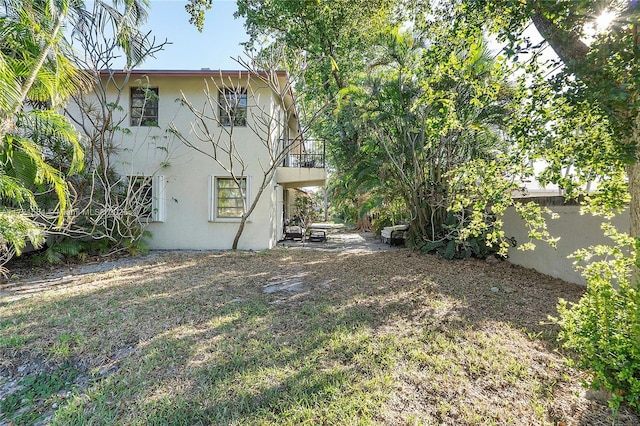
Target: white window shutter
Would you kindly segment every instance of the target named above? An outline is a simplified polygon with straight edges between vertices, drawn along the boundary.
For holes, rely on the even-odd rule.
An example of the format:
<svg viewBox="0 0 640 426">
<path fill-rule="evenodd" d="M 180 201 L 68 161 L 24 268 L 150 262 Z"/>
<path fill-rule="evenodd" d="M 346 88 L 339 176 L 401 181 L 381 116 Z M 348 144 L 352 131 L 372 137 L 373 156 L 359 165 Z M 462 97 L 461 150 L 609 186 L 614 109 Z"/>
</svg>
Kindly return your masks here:
<svg viewBox="0 0 640 426">
<path fill-rule="evenodd" d="M 249 209 L 251 204 L 253 200 L 252 196 L 253 194 L 253 179 L 251 175 L 245 177 L 246 181 L 246 196 L 245 200 L 247 208 L 247 210 Z M 251 223 L 254 219 L 254 215 L 253 213 L 246 219 Z"/>
<path fill-rule="evenodd" d="M 151 218 L 153 222 L 165 222 L 165 207 L 166 203 L 165 196 L 165 180 L 164 176 L 160 175 L 156 175 L 152 177 L 152 216 Z"/>
<path fill-rule="evenodd" d="M 208 220 L 211 222 L 215 221 L 216 216 L 215 209 L 215 202 L 216 196 L 215 192 L 216 184 L 214 175 L 209 175 L 208 186 Z"/>
</svg>

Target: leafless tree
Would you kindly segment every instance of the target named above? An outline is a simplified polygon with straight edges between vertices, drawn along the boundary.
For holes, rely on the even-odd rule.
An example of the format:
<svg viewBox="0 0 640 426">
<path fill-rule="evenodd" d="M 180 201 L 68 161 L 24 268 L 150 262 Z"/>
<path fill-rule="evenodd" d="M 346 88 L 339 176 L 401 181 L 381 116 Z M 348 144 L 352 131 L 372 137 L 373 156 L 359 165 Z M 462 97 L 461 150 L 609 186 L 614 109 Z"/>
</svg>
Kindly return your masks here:
<svg viewBox="0 0 640 426">
<path fill-rule="evenodd" d="M 293 137 L 284 137 L 283 129 L 287 129 L 289 120 L 301 111 L 296 111 L 297 105 L 293 85 L 302 75 L 288 75 L 284 79 L 276 64 L 283 64 L 282 56 L 278 54 L 255 56 L 247 54 L 245 59 L 236 60 L 243 70 L 232 76 L 221 74 L 206 81 L 204 90 L 205 98 L 203 105 L 197 106 L 182 92 L 182 103 L 189 111 L 193 117 L 189 136 L 180 131 L 174 122 L 169 127 L 182 143 L 215 161 L 231 178 L 242 195 L 243 210 L 231 248 L 236 250 L 248 219 L 255 209 L 266 189 L 271 185 L 277 169 L 291 152 L 301 152 L 305 150 L 304 139 L 310 125 L 319 117 L 320 113 L 328 104 L 318 106 L 317 110 L 310 113 L 303 111 L 303 124 Z M 248 159 L 243 157 L 238 148 L 238 140 L 233 136 L 238 125 L 247 126 L 261 142 L 261 154 Z M 250 162 L 257 158 L 261 172 L 255 196 L 248 202 L 242 183 Z M 262 93 L 270 93 L 282 108 L 282 112 L 268 107 L 261 106 L 260 99 Z M 246 99 L 249 117 L 238 116 L 239 104 Z M 239 96 L 244 93 L 246 97 Z"/>
<path fill-rule="evenodd" d="M 83 145 L 85 152 L 85 172 L 72 180 L 70 190 L 74 201 L 66 227 L 57 229 L 51 226 L 51 218 L 44 216 L 38 219 L 47 225 L 50 235 L 83 239 L 110 240 L 110 252 L 127 249 L 132 251 L 145 235 L 150 217 L 151 181 L 163 165 L 167 164 L 171 152 L 167 142 L 156 144 L 164 153 L 164 159 L 156 171 L 145 176 L 128 177 L 119 175 L 113 163 L 114 158 L 124 155 L 118 147 L 120 139 L 131 132 L 124 123 L 131 118 L 126 114 L 122 114 L 121 101 L 131 79 L 131 70 L 163 49 L 168 41 L 157 42 L 150 32 L 142 33 L 133 28 L 125 47 L 118 38 L 116 26 L 122 18 L 114 8 L 105 9 L 94 5 L 94 10 L 78 19 L 70 36 L 71 44 L 78 53 L 74 59 L 77 64 L 92 76 L 92 84 L 88 91 L 73 95 L 65 112 L 83 135 Z M 143 79 L 137 83 L 143 87 L 148 87 L 148 81 Z M 119 64 L 125 71 L 116 74 L 114 70 Z M 152 99 L 154 93 L 148 92 L 144 102 Z M 146 132 L 140 139 L 148 139 L 150 133 Z"/>
</svg>

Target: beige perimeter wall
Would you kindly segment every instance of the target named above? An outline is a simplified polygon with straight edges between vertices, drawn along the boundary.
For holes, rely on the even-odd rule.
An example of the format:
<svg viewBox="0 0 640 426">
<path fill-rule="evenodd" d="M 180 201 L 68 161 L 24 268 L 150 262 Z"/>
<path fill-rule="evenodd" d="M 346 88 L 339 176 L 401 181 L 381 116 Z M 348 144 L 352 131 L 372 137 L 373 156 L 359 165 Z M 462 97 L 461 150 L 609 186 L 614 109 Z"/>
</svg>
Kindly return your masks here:
<svg viewBox="0 0 640 426">
<path fill-rule="evenodd" d="M 515 264 L 534 269 L 545 274 L 571 282 L 586 285 L 586 281 L 573 266 L 573 260 L 567 257 L 577 249 L 600 244 L 610 245 L 614 243 L 608 238 L 604 236 L 600 227 L 603 219 L 586 214 L 580 216 L 580 207 L 573 205 L 546 205 L 553 211 L 559 215 L 558 219 L 548 219 L 547 224 L 549 231 L 552 236 L 560 237 L 556 248 L 551 247 L 545 242 L 533 242 L 537 245 L 535 250 L 523 251 L 513 247 L 509 252 L 509 261 Z M 527 230 L 523 221 L 512 207 L 506 213 L 504 217 L 504 229 L 507 236 L 513 236 L 519 244 L 527 242 Z M 613 218 L 612 223 L 621 231 L 628 232 L 629 226 L 629 216 L 627 210 Z"/>
</svg>

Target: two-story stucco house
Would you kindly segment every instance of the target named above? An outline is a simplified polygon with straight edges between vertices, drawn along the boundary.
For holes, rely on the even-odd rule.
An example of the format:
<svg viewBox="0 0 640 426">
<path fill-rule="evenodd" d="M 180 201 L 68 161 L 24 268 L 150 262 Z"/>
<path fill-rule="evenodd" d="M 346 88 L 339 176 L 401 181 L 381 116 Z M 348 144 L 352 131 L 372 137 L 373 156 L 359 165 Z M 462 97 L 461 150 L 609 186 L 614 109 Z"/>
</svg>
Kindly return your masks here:
<svg viewBox="0 0 640 426">
<path fill-rule="evenodd" d="M 102 76 L 107 100 L 118 104 L 113 113 L 118 116 L 114 120 L 122 129 L 111 164 L 119 175 L 150 184 L 148 229 L 152 234 L 149 246 L 155 249 L 230 249 L 243 211 L 254 199 L 263 181 L 264 173 L 274 163 L 277 170 L 266 183 L 262 196 L 246 224 L 238 249 L 270 249 L 282 238 L 292 194 L 295 187 L 324 185 L 326 175 L 323 145 L 303 140 L 291 89 L 280 91 L 276 88 L 288 88 L 288 75 L 284 72 L 261 75 L 244 71 L 222 71 L 205 69 L 178 71 L 151 70 L 104 72 Z M 230 170 L 241 181 L 242 190 L 232 181 Z M 187 103 L 203 113 L 199 118 L 187 107 Z"/>
</svg>

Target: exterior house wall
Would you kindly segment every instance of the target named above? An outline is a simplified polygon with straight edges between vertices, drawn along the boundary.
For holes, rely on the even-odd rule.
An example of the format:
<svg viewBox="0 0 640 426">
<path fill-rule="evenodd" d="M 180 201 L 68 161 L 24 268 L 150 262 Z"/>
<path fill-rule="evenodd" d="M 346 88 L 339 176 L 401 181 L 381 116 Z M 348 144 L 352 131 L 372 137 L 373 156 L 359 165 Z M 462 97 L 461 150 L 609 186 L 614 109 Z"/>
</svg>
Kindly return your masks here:
<svg viewBox="0 0 640 426">
<path fill-rule="evenodd" d="M 131 132 L 117 137 L 118 154 L 113 165 L 121 176 L 156 175 L 163 181 L 164 190 L 159 203 L 163 206 L 162 222 L 149 223 L 149 230 L 153 235 L 149 246 L 154 249 L 230 249 L 240 219 L 212 219 L 212 187 L 215 183 L 211 176 L 229 177 L 229 173 L 208 156 L 183 144 L 167 130 L 172 122 L 182 135 L 189 135 L 190 141 L 205 153 L 213 153 L 211 143 L 198 141 L 192 129 L 193 115 L 179 101 L 183 92 L 196 108 L 202 108 L 206 103 L 204 80 L 217 76 L 187 75 L 176 76 L 150 72 L 148 81 L 141 81 L 141 75 L 132 76 L 120 99 L 121 113 L 126 116 L 121 126 Z M 246 169 L 243 174 L 237 162 L 233 172 L 248 177 L 248 205 L 256 195 L 263 177 L 263 166 L 269 167 L 268 151 L 258 136 L 249 128 L 260 108 L 275 117 L 285 115 L 272 92 L 266 88 L 256 88 L 257 97 L 248 89 L 247 126 L 234 126 L 233 137 Z M 238 248 L 256 250 L 272 248 L 282 234 L 283 220 L 283 189 L 277 185 L 274 174 L 273 179 L 267 183 L 264 193 L 246 225 Z M 130 87 L 145 86 L 159 89 L 158 127 L 130 126 L 128 115 L 130 110 Z M 269 142 L 277 147 L 286 130 L 273 121 Z M 225 140 L 223 129 L 215 121 L 211 121 L 209 131 Z M 209 82 L 214 104 L 218 101 L 216 87 Z"/>
<path fill-rule="evenodd" d="M 604 219 L 587 214 L 580 216 L 580 207 L 576 205 L 545 205 L 559 215 L 559 219 L 548 219 L 547 224 L 550 234 L 554 237 L 560 237 L 556 248 L 552 248 L 546 243 L 537 241 L 535 250 L 529 251 L 523 251 L 513 247 L 509 251 L 509 261 L 515 264 L 534 269 L 538 271 L 569 282 L 586 285 L 586 282 L 579 272 L 574 269 L 573 262 L 568 256 L 578 249 L 596 245 L 612 245 L 613 241 L 605 237 L 600 227 Z M 514 209 L 510 207 L 503 218 L 505 235 L 514 237 L 519 244 L 528 241 L 527 232 L 524 222 Z M 612 221 L 619 231 L 628 232 L 629 226 L 629 213 L 626 209 L 623 213 L 617 215 Z M 561 197 L 551 197 L 556 199 Z"/>
</svg>

